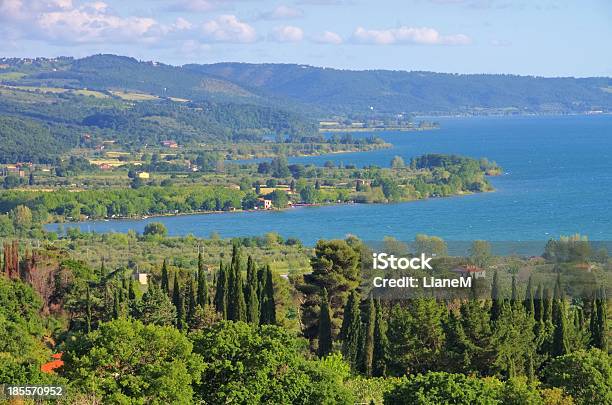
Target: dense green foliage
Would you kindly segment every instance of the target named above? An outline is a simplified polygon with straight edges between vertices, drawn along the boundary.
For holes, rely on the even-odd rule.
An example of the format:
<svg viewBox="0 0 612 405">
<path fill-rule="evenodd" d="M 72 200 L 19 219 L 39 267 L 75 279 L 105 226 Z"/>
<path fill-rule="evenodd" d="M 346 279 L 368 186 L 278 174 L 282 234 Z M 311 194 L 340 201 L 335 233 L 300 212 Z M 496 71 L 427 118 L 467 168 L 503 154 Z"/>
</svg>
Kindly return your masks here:
<svg viewBox="0 0 612 405">
<path fill-rule="evenodd" d="M 609 110 L 612 105 L 612 95 L 604 91 L 610 84 L 610 78 L 546 78 L 527 76 L 501 75 L 461 75 L 426 72 L 378 71 L 352 71 L 296 65 L 228 63 L 210 65 L 187 65 L 187 70 L 209 74 L 238 83 L 255 91 L 259 90 L 277 96 L 282 96 L 337 112 L 347 113 L 368 111 L 372 107 L 378 111 L 400 112 L 404 111 L 432 113 L 467 113 L 485 110 L 493 113 L 556 112 L 583 112 L 595 107 Z"/>
<path fill-rule="evenodd" d="M 433 263 L 436 273 L 453 268 L 456 263 L 486 262 L 498 269 L 494 279 L 496 293 L 471 300 L 438 300 L 428 297 L 387 301 L 374 298 L 357 269 L 371 256 L 369 248 L 354 236 L 340 241 L 320 241 L 312 251 L 311 273 L 291 272 L 283 278 L 250 256 L 254 251 L 247 240 L 235 240 L 215 256 L 215 266 L 205 265 L 206 251 L 216 245 L 202 241 L 192 241 L 193 261 L 175 261 L 171 256 L 153 265 L 145 286 L 132 277 L 136 266 L 114 268 L 105 262 L 95 269 L 72 259 L 59 246 L 36 249 L 20 256 L 19 243 L 5 243 L 0 284 L 0 358 L 4 361 L 0 370 L 3 380 L 14 382 L 65 383 L 69 388 L 68 402 L 91 401 L 93 397 L 108 403 L 188 403 L 345 404 L 361 403 L 418 404 L 539 404 L 606 403 L 610 401 L 610 361 L 606 338 L 592 337 L 593 331 L 608 336 L 606 290 L 593 286 L 592 300 L 575 294 L 570 301 L 573 285 L 564 281 L 571 273 L 555 271 L 557 264 L 540 259 L 536 272 L 532 268 L 525 292 L 517 283 L 518 263 L 533 263 L 533 259 L 494 257 L 485 241 L 474 242 L 470 257 L 439 257 Z M 42 343 L 46 340 L 55 353 L 62 350 L 64 365 L 51 374 L 39 372 L 41 363 L 49 360 L 51 351 Z M 178 244 L 178 240 L 157 234 L 138 237 L 145 243 Z M 419 249 L 429 249 L 428 240 L 438 249 L 443 241 L 421 235 Z M 555 287 L 552 293 L 542 293 L 546 268 Z M 79 234 L 73 234 L 66 240 L 78 245 Z M 498 315 L 492 319 L 493 301 L 498 302 Z M 386 247 L 400 249 L 398 242 L 386 241 Z M 130 243 L 136 248 L 140 242 L 132 233 Z M 308 325 L 316 327 L 316 335 L 308 335 Z"/>
<path fill-rule="evenodd" d="M 111 322 L 102 324 L 95 331 L 67 342 L 61 374 L 70 380 L 71 387 L 100 397 L 104 402 L 123 403 L 130 401 L 145 403 L 175 403 L 186 404 L 191 403 L 193 393 L 190 383 L 199 381 L 199 377 L 202 370 L 202 358 L 192 352 L 192 343 L 176 329 L 151 325 L 144 325 L 138 321 L 116 320 Z"/>
<path fill-rule="evenodd" d="M 342 385 L 342 381 L 349 376 L 346 369 L 339 358 L 318 361 L 306 359 L 303 354 L 305 347 L 304 343 L 289 334 L 281 328 L 270 326 L 253 327 L 244 323 L 220 322 L 208 330 L 196 333 L 191 338 L 194 343 L 194 351 L 204 358 L 204 370 L 200 384 L 196 386 L 197 394 L 207 403 L 314 404 L 351 404 L 351 395 Z"/>
<path fill-rule="evenodd" d="M 0 210 L 9 211 L 20 205 L 29 207 L 32 211 L 41 212 L 73 219 L 78 219 L 83 215 L 92 218 L 123 217 L 202 211 L 224 211 L 241 207 L 242 191 L 218 187 L 192 186 L 190 187 L 142 187 L 135 189 L 90 190 L 79 192 L 72 192 L 59 190 L 51 193 L 14 191 L 2 193 L 0 197 Z"/>
</svg>

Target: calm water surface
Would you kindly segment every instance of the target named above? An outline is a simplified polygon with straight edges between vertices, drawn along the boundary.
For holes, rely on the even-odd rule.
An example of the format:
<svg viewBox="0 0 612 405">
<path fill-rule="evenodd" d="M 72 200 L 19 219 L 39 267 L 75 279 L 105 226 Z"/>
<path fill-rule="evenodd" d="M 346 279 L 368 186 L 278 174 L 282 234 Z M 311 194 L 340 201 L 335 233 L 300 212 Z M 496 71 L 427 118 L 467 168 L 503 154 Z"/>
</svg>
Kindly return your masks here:
<svg viewBox="0 0 612 405">
<path fill-rule="evenodd" d="M 225 237 L 259 235 L 274 231 L 286 237 L 297 237 L 309 245 L 322 238 L 342 238 L 351 233 L 367 240 L 381 240 L 385 235 L 411 241 L 417 233 L 437 235 L 449 240 L 485 239 L 495 241 L 514 241 L 543 240 L 577 232 L 588 235 L 592 240 L 612 240 L 612 116 L 569 116 L 565 117 L 463 118 L 441 119 L 442 128 L 436 131 L 400 133 L 389 132 L 376 134 L 394 145 L 394 149 L 369 152 L 289 159 L 293 162 L 321 164 L 328 160 L 361 166 L 373 164 L 387 167 L 395 154 L 401 156 L 408 162 L 411 157 L 427 153 L 454 153 L 478 158 L 485 157 L 497 161 L 507 173 L 492 180 L 497 192 L 466 196 L 386 205 L 347 205 L 292 209 L 280 212 L 254 212 L 167 217 L 142 220 L 94 221 L 78 224 L 82 231 L 110 232 L 125 232 L 131 228 L 141 233 L 148 222 L 159 221 L 167 226 L 171 235 L 186 235 L 207 236 L 215 232 Z"/>
</svg>

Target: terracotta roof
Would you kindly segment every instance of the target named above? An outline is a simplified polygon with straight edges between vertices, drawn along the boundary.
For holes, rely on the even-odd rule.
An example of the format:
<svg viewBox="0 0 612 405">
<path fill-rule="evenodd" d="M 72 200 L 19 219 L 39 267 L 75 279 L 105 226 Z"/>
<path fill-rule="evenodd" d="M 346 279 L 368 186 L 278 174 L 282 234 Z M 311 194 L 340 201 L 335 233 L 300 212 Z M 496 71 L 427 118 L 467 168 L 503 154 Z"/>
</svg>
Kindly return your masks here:
<svg viewBox="0 0 612 405">
<path fill-rule="evenodd" d="M 61 360 L 63 353 L 59 352 L 61 353 L 56 353 L 51 356 L 54 360 L 49 362 L 42 365 L 41 366 L 41 371 L 48 374 L 56 372 L 54 370 L 64 365 L 64 364 L 63 360 Z"/>
</svg>

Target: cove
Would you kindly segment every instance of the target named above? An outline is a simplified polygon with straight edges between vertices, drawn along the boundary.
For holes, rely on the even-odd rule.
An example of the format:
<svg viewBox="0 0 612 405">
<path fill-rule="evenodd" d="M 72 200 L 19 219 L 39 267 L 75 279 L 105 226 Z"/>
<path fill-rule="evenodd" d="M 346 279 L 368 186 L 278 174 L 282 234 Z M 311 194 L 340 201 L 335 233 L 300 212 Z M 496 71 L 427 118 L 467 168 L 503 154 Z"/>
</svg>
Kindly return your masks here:
<svg viewBox="0 0 612 405">
<path fill-rule="evenodd" d="M 157 221 L 166 224 L 171 235 L 193 234 L 204 238 L 214 232 L 224 237 L 260 235 L 274 231 L 285 237 L 295 237 L 310 245 L 323 238 L 343 238 L 351 234 L 366 240 L 380 240 L 387 235 L 402 240 L 412 240 L 417 233 L 425 233 L 456 241 L 483 239 L 494 241 L 544 241 L 550 238 L 576 233 L 587 235 L 592 240 L 612 240 L 612 116 L 588 116 L 452 118 L 439 119 L 442 129 L 422 132 L 386 132 L 374 134 L 395 145 L 390 149 L 355 153 L 308 157 L 291 158 L 290 162 L 321 165 L 328 160 L 344 164 L 388 166 L 393 156 L 400 155 L 408 162 L 412 157 L 427 153 L 451 153 L 475 157 L 486 157 L 499 163 L 504 169 L 504 175 L 490 179 L 497 192 L 393 204 L 367 205 L 354 204 L 333 206 L 295 208 L 276 212 L 245 212 L 152 218 L 142 220 L 93 221 L 66 225 L 79 227 L 82 231 L 111 232 L 142 231 L 147 223 Z M 57 225 L 49 225 L 47 229 L 57 229 Z M 372 134 L 358 134 L 354 136 L 367 136 Z"/>
</svg>

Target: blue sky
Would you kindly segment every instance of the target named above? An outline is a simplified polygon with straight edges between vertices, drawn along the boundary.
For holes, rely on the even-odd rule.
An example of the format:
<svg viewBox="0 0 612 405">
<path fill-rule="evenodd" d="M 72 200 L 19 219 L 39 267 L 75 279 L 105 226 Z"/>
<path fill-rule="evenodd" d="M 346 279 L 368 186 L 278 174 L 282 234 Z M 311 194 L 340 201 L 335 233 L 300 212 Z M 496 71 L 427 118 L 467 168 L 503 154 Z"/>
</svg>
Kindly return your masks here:
<svg viewBox="0 0 612 405">
<path fill-rule="evenodd" d="M 0 55 L 21 57 L 66 55 L 79 57 L 97 53 L 114 53 L 173 64 L 220 62 L 224 61 L 297 63 L 346 69 L 374 69 L 419 70 L 464 73 L 507 73 L 549 76 L 612 76 L 612 2 L 608 0 L 287 0 L 107 0 L 103 1 L 55 0 L 0 0 Z"/>
</svg>

